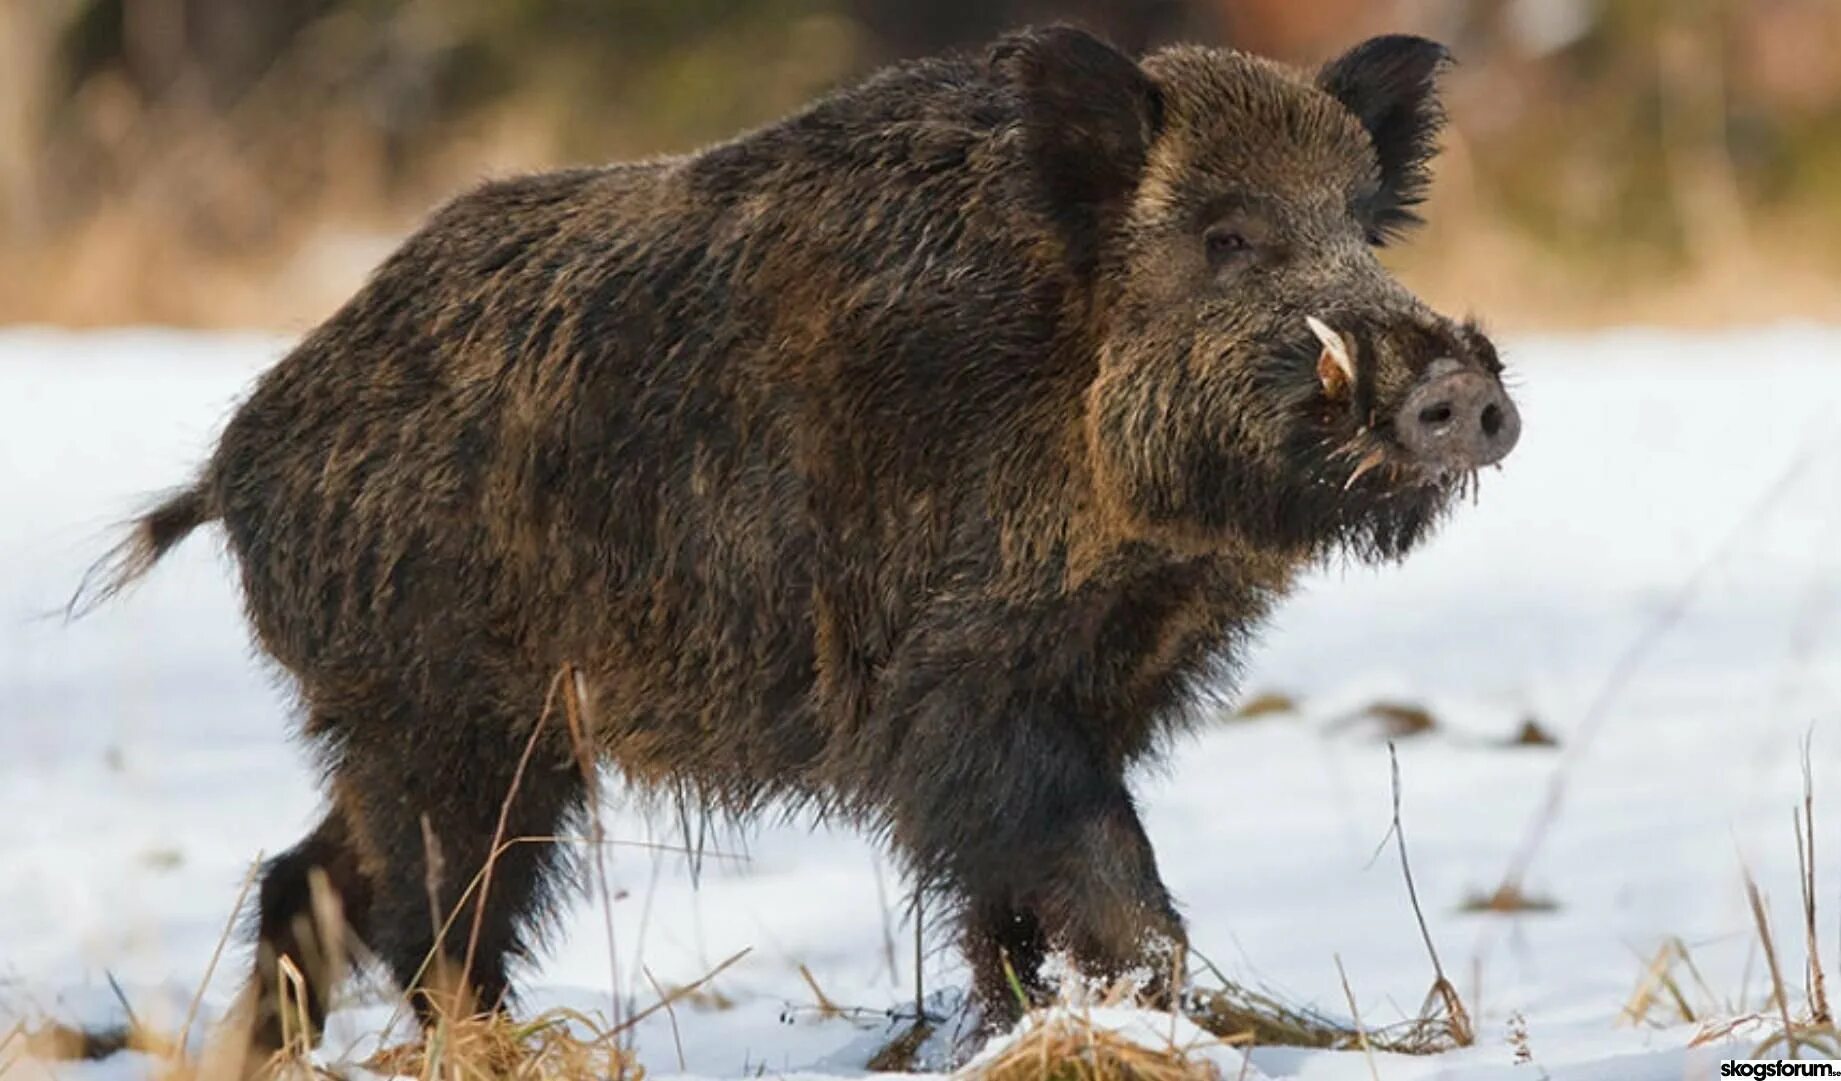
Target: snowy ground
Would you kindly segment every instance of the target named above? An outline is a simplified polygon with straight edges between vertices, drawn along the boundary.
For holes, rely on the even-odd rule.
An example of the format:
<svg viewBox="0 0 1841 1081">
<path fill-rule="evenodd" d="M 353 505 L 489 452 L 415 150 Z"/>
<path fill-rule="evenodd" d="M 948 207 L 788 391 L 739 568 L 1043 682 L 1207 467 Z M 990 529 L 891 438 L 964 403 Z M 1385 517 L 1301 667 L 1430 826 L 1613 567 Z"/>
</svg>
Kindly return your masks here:
<svg viewBox="0 0 1841 1081">
<path fill-rule="evenodd" d="M 1799 740 L 1812 731 L 1825 937 L 1841 910 L 1841 680 L 1841 330 L 1786 328 L 1692 338 L 1639 331 L 1510 342 L 1527 432 L 1521 449 L 1438 541 L 1399 568 L 1325 572 L 1283 610 L 1250 664 L 1246 688 L 1296 695 L 1302 714 L 1213 727 L 1139 782 L 1164 873 L 1185 907 L 1197 948 L 1234 977 L 1346 1015 L 1337 957 L 1371 1026 L 1414 1011 L 1432 979 L 1392 854 L 1369 864 L 1391 814 L 1387 752 L 1368 730 L 1334 722 L 1377 698 L 1426 703 L 1441 729 L 1400 744 L 1407 833 L 1432 935 L 1480 1023 L 1477 1047 L 1432 1059 L 1382 1058 L 1383 1078 L 1668 1078 L 1712 1075 L 1733 1046 L 1686 1051 L 1696 1026 L 1620 1027 L 1617 1014 L 1664 936 L 1682 935 L 1711 988 L 1734 1009 L 1762 1001 L 1764 984 L 1740 879 L 1746 864 L 1767 892 L 1789 975 L 1801 984 L 1791 807 L 1800 796 Z M 251 858 L 290 845 L 315 817 L 309 771 L 288 741 L 287 695 L 248 648 L 227 569 L 211 538 L 195 538 L 136 593 L 72 627 L 49 615 L 144 494 L 183 481 L 244 386 L 282 347 L 263 337 L 0 332 L 0 1035 L 20 1016 L 98 1021 L 120 1012 L 110 975 L 141 1015 L 175 1014 L 200 981 Z M 677 1007 L 686 1069 L 717 1078 L 789 1071 L 856 1073 L 883 1033 L 875 1012 L 906 1001 L 914 977 L 897 880 L 861 839 L 785 826 L 719 839 L 695 889 L 683 858 L 629 847 L 612 851 L 620 993 L 650 1002 L 641 965 L 665 985 L 688 983 L 743 947 L 753 951 L 714 982 L 723 997 Z M 1459 913 L 1467 893 L 1496 884 L 1559 762 L 1572 762 L 1564 806 L 1528 881 L 1559 910 L 1515 919 Z M 582 904 L 530 985 L 534 1007 L 560 1002 L 605 1010 L 611 979 L 600 910 Z M 1269 1048 L 1251 1054 L 1269 1078 L 1367 1078 L 1361 1056 Z M 1667 622 L 1586 739 L 1580 727 L 1618 662 L 1659 621 Z M 680 1068 L 667 1017 L 640 1026 L 637 1051 L 655 1075 Z M 676 842 L 676 827 L 614 807 L 607 821 L 615 838 Z M 1529 715 L 1561 738 L 1560 751 L 1498 746 Z M 869 1008 L 870 1020 L 817 1019 L 802 964 L 833 1002 Z M 932 990 L 963 980 L 951 950 L 934 950 L 924 968 Z M 207 1009 L 227 1001 L 244 961 L 234 952 L 208 988 Z M 1535 1068 L 1514 1065 L 1510 1016 L 1522 1016 Z M 334 1032 L 334 1046 L 388 1011 L 375 1005 Z"/>
</svg>

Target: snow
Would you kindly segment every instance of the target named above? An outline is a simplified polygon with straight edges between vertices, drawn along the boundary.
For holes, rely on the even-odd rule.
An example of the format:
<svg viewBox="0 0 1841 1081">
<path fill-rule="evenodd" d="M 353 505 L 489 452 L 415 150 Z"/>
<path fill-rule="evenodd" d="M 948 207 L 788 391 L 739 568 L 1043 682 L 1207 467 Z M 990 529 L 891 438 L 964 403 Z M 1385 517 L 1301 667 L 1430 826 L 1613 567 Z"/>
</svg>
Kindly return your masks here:
<svg viewBox="0 0 1841 1081">
<path fill-rule="evenodd" d="M 1813 744 L 1822 947 L 1835 958 L 1841 856 L 1826 839 L 1841 817 L 1841 446 L 1841 328 L 1787 326 L 1692 336 L 1645 330 L 1510 341 L 1524 444 L 1437 540 L 1397 568 L 1332 567 L 1281 610 L 1248 663 L 1243 689 L 1294 695 L 1301 713 L 1209 725 L 1137 781 L 1164 875 L 1183 905 L 1197 949 L 1230 976 L 1339 1017 L 1348 1015 L 1338 958 L 1369 1027 L 1410 1016 L 1433 980 L 1392 848 L 1372 859 L 1392 817 L 1388 751 L 1367 725 L 1338 723 L 1378 699 L 1424 703 L 1439 728 L 1399 744 L 1406 833 L 1424 913 L 1444 964 L 1478 1020 L 1477 1046 L 1435 1057 L 1376 1056 L 1382 1078 L 1704 1078 L 1763 1038 L 1690 1049 L 1698 1026 L 1638 1027 L 1618 1022 L 1648 959 L 1669 936 L 1681 936 L 1726 1016 L 1762 1004 L 1766 985 L 1740 875 L 1748 867 L 1766 894 L 1786 975 L 1800 988 L 1803 956 L 1790 811 L 1801 796 L 1800 742 Z M 141 1019 L 176 1029 L 219 941 L 252 858 L 296 841 L 319 808 L 307 761 L 290 743 L 287 687 L 249 648 L 226 560 L 212 538 L 194 537 L 133 594 L 70 626 L 56 613 L 117 522 L 190 474 L 248 382 L 286 347 L 274 337 L 0 330 L 0 1037 L 20 1018 L 104 1022 L 123 1013 L 111 978 Z M 858 1074 L 913 993 L 912 943 L 900 884 L 886 859 L 851 833 L 772 823 L 712 839 L 698 877 L 680 854 L 630 846 L 608 851 L 620 994 L 642 1007 L 655 999 L 643 971 L 667 986 L 692 982 L 738 951 L 751 951 L 712 982 L 723 999 L 678 1003 L 683 1065 L 663 1010 L 637 1027 L 637 1053 L 653 1075 Z M 607 1012 L 612 982 L 601 908 L 583 902 L 560 927 L 548 959 L 524 977 L 527 1011 L 560 1004 Z M 1464 897 L 1497 884 L 1563 762 L 1565 798 L 1527 879 L 1558 911 L 1510 917 L 1459 912 Z M 1360 1053 L 1255 1048 L 1248 1077 L 1369 1078 Z M 335 1019 L 327 1059 L 355 1056 L 391 1007 L 377 992 Z M 615 802 L 605 818 L 611 838 L 679 845 L 678 827 Z M 943 937 L 930 943 L 923 979 L 945 1002 L 965 975 Z M 247 958 L 233 945 L 204 991 L 207 1017 L 228 1004 Z M 126 1054 L 100 1064 L 57 1064 L 55 1077 L 144 1077 L 149 1060 Z M 1558 750 L 1500 745 L 1530 715 L 1562 742 Z M 1128 1012 L 1106 1023 L 1168 1034 L 1174 1019 Z M 830 1001 L 862 1011 L 825 1019 L 801 966 Z M 1516 1064 L 1510 1026 L 1523 1027 L 1536 1072 Z M 1209 1055 L 1234 1077 L 1240 1053 L 1216 1047 Z"/>
</svg>

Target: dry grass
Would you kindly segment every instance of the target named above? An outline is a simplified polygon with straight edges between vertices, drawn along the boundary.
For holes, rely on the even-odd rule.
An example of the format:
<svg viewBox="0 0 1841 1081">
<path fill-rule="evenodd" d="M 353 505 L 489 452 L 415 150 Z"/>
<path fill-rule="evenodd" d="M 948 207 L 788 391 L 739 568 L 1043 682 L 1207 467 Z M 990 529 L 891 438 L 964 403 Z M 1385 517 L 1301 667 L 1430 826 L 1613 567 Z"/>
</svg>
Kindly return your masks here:
<svg viewBox="0 0 1841 1081">
<path fill-rule="evenodd" d="M 1434 980 L 1419 1011 L 1420 1023 L 1435 1030 L 1442 1029 L 1444 1035 L 1454 1046 L 1467 1047 L 1475 1042 L 1475 1030 L 1461 997 L 1443 969 L 1419 900 L 1408 856 L 1402 816 L 1402 788 L 1396 747 L 1389 743 L 1393 805 L 1393 817 L 1389 833 L 1396 843 L 1405 887 L 1433 970 Z"/>
<path fill-rule="evenodd" d="M 1417 895 L 1404 834 L 1401 779 L 1397 751 L 1389 743 L 1393 810 L 1391 824 L 1376 851 L 1377 857 L 1392 839 L 1398 852 L 1403 882 L 1433 973 L 1432 984 L 1415 1017 L 1373 1030 L 1362 1024 L 1350 985 L 1339 958 L 1335 962 L 1351 1007 L 1351 1021 L 1345 1022 L 1310 1008 L 1289 1004 L 1272 994 L 1243 986 L 1229 979 L 1199 951 L 1190 951 L 1220 982 L 1216 988 L 1192 990 L 1185 1010 L 1200 1027 L 1223 1037 L 1252 1044 L 1424 1055 L 1473 1045 L 1476 1032 L 1469 1013 L 1455 987 L 1445 974 Z"/>
<path fill-rule="evenodd" d="M 1749 1058 L 1781 1057 L 1796 1059 L 1809 1052 L 1822 1059 L 1841 1059 L 1841 1031 L 1827 1012 L 1819 961 L 1811 938 L 1807 973 L 1809 977 L 1801 1004 L 1793 1004 L 1779 958 L 1779 950 L 1770 926 L 1767 903 L 1748 869 L 1744 876 L 1747 899 L 1767 965 L 1770 982 L 1768 997 L 1762 1009 L 1704 1023 L 1692 1042 L 1694 1046 L 1737 1039 L 1760 1027 L 1767 1033 L 1751 1051 Z"/>
<path fill-rule="evenodd" d="M 1540 724 L 1535 716 L 1527 716 L 1516 731 L 1504 741 L 1504 745 L 1510 747 L 1524 747 L 1553 748 L 1559 746 L 1559 739 Z"/>
<path fill-rule="evenodd" d="M 690 994 L 738 958 L 732 958 L 702 980 L 669 995 L 623 1024 L 613 1025 L 575 1010 L 554 1009 L 524 1020 L 499 1012 L 450 1017 L 443 1007 L 464 1000 L 464 996 L 435 998 L 436 1020 L 420 1037 L 388 1046 L 357 1065 L 379 1074 L 435 1081 L 637 1081 L 645 1075 L 626 1042 L 634 1023 Z M 0 1076 L 16 1061 L 35 1060 L 42 1063 L 102 1059 L 124 1051 L 140 1052 L 156 1060 L 148 1075 L 159 1081 L 315 1081 L 334 1075 L 311 1059 L 313 1036 L 301 1006 L 299 975 L 284 957 L 281 979 L 296 992 L 284 996 L 283 1048 L 261 1064 L 247 1061 L 243 1042 L 249 1004 L 246 994 L 208 1036 L 203 1053 L 190 1054 L 183 1038 L 142 1024 L 130 1011 L 129 1024 L 86 1030 L 54 1022 L 20 1029 L 0 1045 Z M 4 1053 L 16 1042 L 17 1053 Z"/>
<path fill-rule="evenodd" d="M 1231 714 L 1230 720 L 1240 721 L 1257 719 L 1278 715 L 1290 715 L 1298 713 L 1301 705 L 1295 698 L 1282 692 L 1269 691 L 1248 696 Z"/>
<path fill-rule="evenodd" d="M 1645 963 L 1637 985 L 1620 1014 L 1620 1022 L 1658 1027 L 1680 1022 L 1696 1023 L 1715 1007 L 1708 1006 L 1717 1000 L 1702 975 L 1686 942 L 1677 936 L 1669 936 Z M 1735 1007 L 1728 1006 L 1726 1013 L 1741 1012 Z M 1699 1008 L 1694 1005 L 1696 998 L 1703 1004 Z"/>
<path fill-rule="evenodd" d="M 1292 1005 L 1271 994 L 1223 979 L 1220 987 L 1192 991 L 1184 1012 L 1202 1028 L 1226 1039 L 1243 1041 L 1251 1045 L 1333 1049 L 1352 1049 L 1359 1044 L 1355 1026 L 1302 1006 Z"/>
<path fill-rule="evenodd" d="M 1471 892 L 1459 905 L 1459 911 L 1472 914 L 1486 913 L 1509 914 L 1547 913 L 1558 911 L 1560 906 L 1556 900 L 1548 896 L 1526 892 L 1519 883 L 1506 882 L 1491 890 Z"/>
<path fill-rule="evenodd" d="M 623 1043 L 621 1032 L 575 1011 L 553 1010 L 522 1021 L 499 1013 L 452 1020 L 442 1019 L 421 1039 L 388 1047 L 358 1065 L 379 1074 L 436 1081 L 638 1081 L 645 1075 Z M 271 1081 L 319 1081 L 334 1074 L 312 1063 L 298 1034 L 290 1040 L 293 1045 L 252 1069 L 230 1039 L 222 1041 L 199 1056 L 184 1055 L 169 1036 L 140 1029 L 81 1030 L 53 1024 L 24 1033 L 22 1055 L 43 1062 L 102 1059 L 121 1051 L 139 1051 L 157 1060 L 148 1075 L 159 1081 L 244 1081 L 252 1076 Z"/>
<path fill-rule="evenodd" d="M 453 1021 L 442 1020 L 421 1039 L 382 1050 L 361 1065 L 385 1075 L 413 1077 L 423 1081 L 636 1081 L 645 1075 L 622 1041 L 622 1029 L 574 1011 L 557 1009 L 526 1020 L 515 1020 L 503 1014 L 478 1015 Z"/>
<path fill-rule="evenodd" d="M 1666 939 L 1647 963 L 1620 1018 L 1629 1024 L 1657 1026 L 1688 1022 L 1700 1025 L 1692 1046 L 1742 1039 L 1762 1030 L 1765 1034 L 1748 1057 L 1801 1057 L 1805 1051 L 1822 1058 L 1841 1058 L 1841 1031 L 1830 1009 L 1817 932 L 1815 819 L 1809 743 L 1802 746 L 1804 798 L 1793 814 L 1793 830 L 1798 860 L 1801 928 L 1805 950 L 1801 996 L 1793 996 L 1770 919 L 1768 902 L 1748 867 L 1742 873 L 1746 901 L 1769 981 L 1764 1003 L 1750 1007 L 1743 987 L 1737 1000 L 1721 1000 L 1709 987 L 1685 942 L 1678 938 Z"/>
<path fill-rule="evenodd" d="M 125 1051 L 138 1052 L 165 1059 L 175 1057 L 175 1044 L 170 1036 L 134 1021 L 122 1025 L 93 1028 L 77 1028 L 53 1020 L 39 1025 L 20 1024 L 5 1040 L 0 1040 L 0 1052 L 16 1052 L 19 1057 L 51 1062 L 60 1061 L 97 1061 Z M 14 1059 L 7 1053 L 0 1053 L 0 1075 L 4 1075 Z"/>
<path fill-rule="evenodd" d="M 969 1076 L 987 1081 L 1183 1081 L 1217 1081 L 1216 1071 L 1208 1064 L 1191 1060 L 1178 1049 L 1152 1049 L 1102 1029 L 1060 1019 L 1042 1023 L 1012 1045 L 1006 1052 Z"/>
<path fill-rule="evenodd" d="M 1421 1056 L 1438 1054 L 1462 1046 L 1457 1036 L 1470 1034 L 1455 1027 L 1441 997 L 1427 1002 L 1419 1015 L 1377 1027 L 1367 1026 L 1352 1009 L 1350 1019 L 1337 1018 L 1311 1008 L 1286 1001 L 1272 993 L 1222 979 L 1221 986 L 1191 991 L 1184 1012 L 1200 1027 L 1234 1044 L 1356 1051 L 1366 1047 L 1381 1053 Z"/>
<path fill-rule="evenodd" d="M 1155 1047 L 1094 1023 L 1090 1014 L 1058 1009 L 1036 1014 L 1026 1029 L 998 1054 L 969 1068 L 963 1075 L 969 1081 L 1221 1081 L 1215 1066 L 1172 1042 Z"/>
<path fill-rule="evenodd" d="M 1428 708 L 1416 703 L 1379 700 L 1332 721 L 1326 727 L 1327 731 L 1367 730 L 1374 738 L 1387 741 L 1413 738 L 1440 730 L 1441 726 L 1437 718 Z"/>
</svg>

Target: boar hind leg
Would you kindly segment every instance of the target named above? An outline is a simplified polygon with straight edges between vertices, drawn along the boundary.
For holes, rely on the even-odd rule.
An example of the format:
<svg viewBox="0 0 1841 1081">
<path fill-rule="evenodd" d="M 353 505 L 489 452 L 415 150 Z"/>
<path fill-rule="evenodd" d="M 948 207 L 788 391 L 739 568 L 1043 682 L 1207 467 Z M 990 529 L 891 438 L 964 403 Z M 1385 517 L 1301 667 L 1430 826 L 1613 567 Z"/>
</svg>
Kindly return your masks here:
<svg viewBox="0 0 1841 1081">
<path fill-rule="evenodd" d="M 304 1016 L 308 1030 L 297 1035 L 310 1044 L 322 1027 L 332 991 L 345 974 L 354 947 L 365 936 L 371 891 L 344 819 L 336 806 L 307 838 L 263 867 L 259 889 L 251 1045 L 260 1057 L 281 1048 L 285 1037 L 293 1035 Z"/>
<path fill-rule="evenodd" d="M 581 806 L 586 786 L 558 726 L 539 736 L 521 773 L 519 767 L 534 715 L 517 719 L 439 712 L 417 721 L 373 729 L 346 746 L 338 782 L 356 795 L 368 854 L 374 863 L 369 945 L 411 1000 L 426 1025 L 442 1013 L 466 1015 L 507 1005 L 509 964 L 523 957 L 555 893 L 565 854 L 552 840 Z"/>
</svg>

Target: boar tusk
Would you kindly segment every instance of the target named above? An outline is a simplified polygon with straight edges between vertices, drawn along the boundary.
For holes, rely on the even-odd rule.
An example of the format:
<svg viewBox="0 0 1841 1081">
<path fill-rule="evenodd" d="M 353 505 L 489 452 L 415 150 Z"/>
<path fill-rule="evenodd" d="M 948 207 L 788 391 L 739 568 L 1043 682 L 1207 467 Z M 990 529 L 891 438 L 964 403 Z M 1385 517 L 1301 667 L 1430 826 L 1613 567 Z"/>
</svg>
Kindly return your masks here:
<svg viewBox="0 0 1841 1081">
<path fill-rule="evenodd" d="M 1317 374 L 1326 392 L 1332 397 L 1340 397 L 1355 381 L 1354 363 L 1345 338 L 1315 316 L 1306 316 L 1307 327 L 1324 347 L 1318 361 Z"/>
<path fill-rule="evenodd" d="M 1329 350 L 1341 352 L 1346 350 L 1346 344 L 1342 340 L 1339 334 L 1327 325 L 1324 321 L 1313 315 L 1306 315 L 1305 321 L 1315 337 Z"/>
<path fill-rule="evenodd" d="M 1386 453 L 1384 449 L 1376 448 L 1360 461 L 1344 486 L 1345 491 L 1350 490 L 1363 475 L 1377 466 L 1385 459 Z"/>
</svg>

